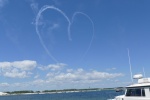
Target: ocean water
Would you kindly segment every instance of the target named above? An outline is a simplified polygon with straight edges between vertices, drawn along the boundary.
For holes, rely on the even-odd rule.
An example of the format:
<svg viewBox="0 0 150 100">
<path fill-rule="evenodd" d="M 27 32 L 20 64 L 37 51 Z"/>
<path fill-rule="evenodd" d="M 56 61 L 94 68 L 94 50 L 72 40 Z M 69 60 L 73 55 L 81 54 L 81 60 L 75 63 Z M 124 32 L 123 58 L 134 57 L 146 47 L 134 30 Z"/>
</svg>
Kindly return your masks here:
<svg viewBox="0 0 150 100">
<path fill-rule="evenodd" d="M 48 94 L 37 94 L 21 95 L 14 95 L 4 96 L 0 96 L 0 100 L 106 100 L 111 98 L 111 99 L 118 95 L 120 95 L 124 93 L 122 92 L 116 92 L 112 90 L 104 90 L 102 91 L 85 92 L 81 92 L 69 93 L 64 93 Z"/>
</svg>

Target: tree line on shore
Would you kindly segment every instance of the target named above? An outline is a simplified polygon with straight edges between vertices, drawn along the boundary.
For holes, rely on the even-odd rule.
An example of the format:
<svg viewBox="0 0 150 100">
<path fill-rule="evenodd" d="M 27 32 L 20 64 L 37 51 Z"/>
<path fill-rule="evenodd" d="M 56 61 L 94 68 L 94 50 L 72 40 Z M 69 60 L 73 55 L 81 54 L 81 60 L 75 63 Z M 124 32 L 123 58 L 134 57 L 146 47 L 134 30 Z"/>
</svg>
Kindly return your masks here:
<svg viewBox="0 0 150 100">
<path fill-rule="evenodd" d="M 16 91 L 8 92 L 10 91 L 4 93 L 13 94 L 17 94 L 30 93 L 58 93 L 62 92 L 60 93 L 73 92 L 77 92 L 75 91 L 81 92 L 94 91 L 107 90 L 114 90 L 114 88 L 90 88 L 86 89 L 70 89 L 56 90 L 48 90 L 40 91 L 26 90 Z"/>
</svg>

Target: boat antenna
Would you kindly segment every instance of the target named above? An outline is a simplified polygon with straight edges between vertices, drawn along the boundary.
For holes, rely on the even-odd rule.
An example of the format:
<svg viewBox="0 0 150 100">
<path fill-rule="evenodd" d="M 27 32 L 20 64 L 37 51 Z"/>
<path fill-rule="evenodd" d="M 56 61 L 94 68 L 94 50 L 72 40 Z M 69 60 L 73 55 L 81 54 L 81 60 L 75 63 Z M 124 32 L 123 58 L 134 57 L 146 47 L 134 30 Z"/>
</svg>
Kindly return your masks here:
<svg viewBox="0 0 150 100">
<path fill-rule="evenodd" d="M 127 47 L 128 55 L 128 56 L 130 68 L 131 80 L 133 84 L 133 79 L 132 76 L 133 78 L 132 71 L 130 58 L 129 49 Z"/>
<path fill-rule="evenodd" d="M 146 77 L 144 68 L 143 66 L 143 71 L 144 77 Z"/>
</svg>

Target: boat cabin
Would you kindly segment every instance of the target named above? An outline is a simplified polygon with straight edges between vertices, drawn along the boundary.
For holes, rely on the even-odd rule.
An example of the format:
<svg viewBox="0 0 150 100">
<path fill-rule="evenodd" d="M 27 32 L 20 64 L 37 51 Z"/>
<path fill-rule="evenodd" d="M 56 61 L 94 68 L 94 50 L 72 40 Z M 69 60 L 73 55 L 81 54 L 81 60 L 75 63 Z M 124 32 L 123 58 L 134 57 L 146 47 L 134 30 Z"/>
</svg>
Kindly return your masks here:
<svg viewBox="0 0 150 100">
<path fill-rule="evenodd" d="M 140 78 L 139 80 L 138 78 L 138 83 L 130 85 L 126 87 L 125 95 L 118 96 L 114 99 L 117 100 L 150 100 L 150 78 Z"/>
</svg>

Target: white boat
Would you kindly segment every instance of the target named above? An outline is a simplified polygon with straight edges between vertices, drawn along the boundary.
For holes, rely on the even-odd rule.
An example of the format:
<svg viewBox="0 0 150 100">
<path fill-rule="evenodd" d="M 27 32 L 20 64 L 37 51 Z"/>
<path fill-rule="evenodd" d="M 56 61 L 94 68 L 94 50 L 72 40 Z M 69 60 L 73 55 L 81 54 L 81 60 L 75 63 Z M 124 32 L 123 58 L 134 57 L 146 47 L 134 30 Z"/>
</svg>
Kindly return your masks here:
<svg viewBox="0 0 150 100">
<path fill-rule="evenodd" d="M 136 75 L 132 78 L 137 79 L 138 79 L 138 82 L 134 84 L 127 86 L 126 85 L 125 94 L 124 95 L 116 96 L 115 99 L 107 99 L 110 100 L 150 100 L 150 78 L 143 78 L 141 74 L 137 74 L 139 75 Z"/>
</svg>

